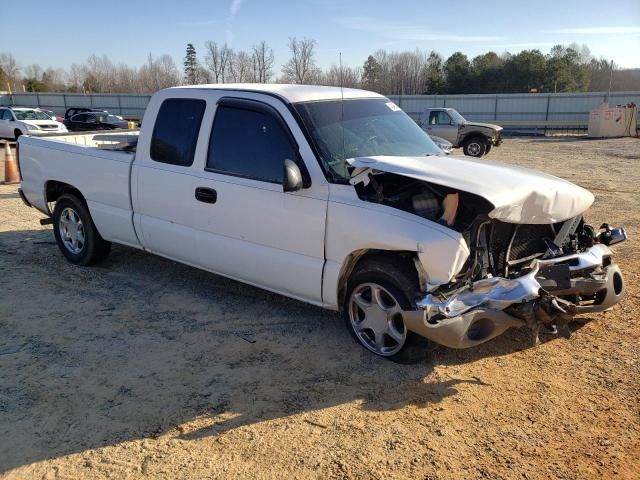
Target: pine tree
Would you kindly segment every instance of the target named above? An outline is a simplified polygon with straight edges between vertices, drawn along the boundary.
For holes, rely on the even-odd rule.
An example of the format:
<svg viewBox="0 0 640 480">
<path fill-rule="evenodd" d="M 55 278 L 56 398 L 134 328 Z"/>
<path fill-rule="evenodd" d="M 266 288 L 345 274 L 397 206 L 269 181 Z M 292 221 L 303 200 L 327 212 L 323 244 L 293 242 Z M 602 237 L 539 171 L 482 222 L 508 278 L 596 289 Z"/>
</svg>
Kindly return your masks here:
<svg viewBox="0 0 640 480">
<path fill-rule="evenodd" d="M 365 87 L 370 90 L 375 90 L 377 85 L 380 74 L 380 65 L 372 55 L 369 55 L 363 66 L 362 81 Z"/>
<path fill-rule="evenodd" d="M 196 51 L 192 43 L 188 43 L 186 49 L 186 53 L 184 61 L 184 73 L 186 85 L 187 84 L 193 85 L 197 83 L 198 62 L 197 60 Z"/>
</svg>

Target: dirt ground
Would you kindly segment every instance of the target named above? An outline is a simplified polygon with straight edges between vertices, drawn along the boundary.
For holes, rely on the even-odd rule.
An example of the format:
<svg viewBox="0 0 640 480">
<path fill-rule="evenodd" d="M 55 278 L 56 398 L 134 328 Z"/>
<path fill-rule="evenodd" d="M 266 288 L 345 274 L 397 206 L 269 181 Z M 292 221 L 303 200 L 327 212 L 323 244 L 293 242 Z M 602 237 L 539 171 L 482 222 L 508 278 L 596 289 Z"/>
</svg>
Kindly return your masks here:
<svg viewBox="0 0 640 480">
<path fill-rule="evenodd" d="M 627 282 L 627 298 L 610 312 L 588 316 L 572 326 L 572 338 L 544 337 L 540 347 L 532 347 L 528 330 L 514 330 L 479 347 L 461 352 L 438 347 L 430 358 L 411 366 L 396 365 L 371 355 L 353 342 L 338 315 L 128 248 L 115 246 L 105 264 L 87 269 L 67 264 L 54 242 L 51 226 L 39 226 L 40 213 L 21 204 L 15 186 L 0 186 L 0 477 L 8 479 L 265 478 L 452 478 L 531 479 L 640 478 L 640 139 L 597 140 L 550 138 L 544 139 L 508 139 L 488 156 L 554 173 L 592 190 L 597 198 L 587 217 L 597 226 L 603 221 L 626 227 L 631 240 L 615 248 Z"/>
</svg>

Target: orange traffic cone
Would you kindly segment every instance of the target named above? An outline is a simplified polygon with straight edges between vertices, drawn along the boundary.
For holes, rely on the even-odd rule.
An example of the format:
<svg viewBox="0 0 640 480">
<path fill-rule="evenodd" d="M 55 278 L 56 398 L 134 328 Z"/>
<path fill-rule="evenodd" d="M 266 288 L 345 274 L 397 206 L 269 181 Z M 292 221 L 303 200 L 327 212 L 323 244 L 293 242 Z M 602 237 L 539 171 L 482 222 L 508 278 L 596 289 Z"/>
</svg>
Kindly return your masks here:
<svg viewBox="0 0 640 480">
<path fill-rule="evenodd" d="M 9 142 L 5 141 L 5 151 L 4 174 L 4 184 L 14 184 L 20 182 L 20 178 L 18 170 L 17 163 L 13 155 Z"/>
</svg>

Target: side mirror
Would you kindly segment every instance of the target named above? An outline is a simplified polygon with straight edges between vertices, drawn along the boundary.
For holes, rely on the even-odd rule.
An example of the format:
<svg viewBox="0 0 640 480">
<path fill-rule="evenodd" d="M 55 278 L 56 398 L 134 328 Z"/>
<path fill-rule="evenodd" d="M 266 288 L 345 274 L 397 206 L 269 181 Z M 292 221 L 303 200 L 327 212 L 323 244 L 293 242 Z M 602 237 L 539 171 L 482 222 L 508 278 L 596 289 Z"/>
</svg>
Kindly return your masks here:
<svg viewBox="0 0 640 480">
<path fill-rule="evenodd" d="M 301 172 L 297 164 L 293 161 L 289 159 L 285 159 L 283 166 L 283 192 L 291 192 L 300 190 L 303 186 L 303 181 Z"/>
</svg>

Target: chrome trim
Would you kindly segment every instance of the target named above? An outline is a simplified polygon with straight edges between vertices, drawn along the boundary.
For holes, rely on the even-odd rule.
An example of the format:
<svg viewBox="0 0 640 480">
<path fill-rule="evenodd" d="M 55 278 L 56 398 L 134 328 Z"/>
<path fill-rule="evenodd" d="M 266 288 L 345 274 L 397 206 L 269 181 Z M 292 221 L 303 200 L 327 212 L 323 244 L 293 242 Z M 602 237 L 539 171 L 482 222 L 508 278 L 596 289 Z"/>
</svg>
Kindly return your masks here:
<svg viewBox="0 0 640 480">
<path fill-rule="evenodd" d="M 571 260 L 575 265 L 569 267 L 572 272 L 599 267 L 595 278 L 590 271 L 583 276 L 571 278 L 572 285 L 576 286 L 578 295 L 582 292 L 589 297 L 600 290 L 604 295 L 597 304 L 575 305 L 574 314 L 601 312 L 607 310 L 620 301 L 625 293 L 624 282 L 620 268 L 614 262 L 604 268 L 603 259 L 612 253 L 606 245 L 596 244 L 585 252 L 546 260 L 537 260 L 532 271 L 516 279 L 498 277 L 482 279 L 457 290 L 446 297 L 437 297 L 430 293 L 417 302 L 417 310 L 401 311 L 406 328 L 435 342 L 451 348 L 467 348 L 487 341 L 499 335 L 509 328 L 531 324 L 504 311 L 509 306 L 520 303 L 537 302 L 542 288 L 536 277 L 542 265 L 563 264 Z M 554 297 L 557 302 L 561 299 Z"/>
<path fill-rule="evenodd" d="M 482 306 L 490 309 L 501 310 L 508 307 L 513 303 L 534 300 L 539 296 L 540 285 L 535 277 L 538 271 L 537 266 L 532 272 L 516 279 L 509 279 L 498 277 L 483 279 L 475 282 L 470 286 L 465 286 L 446 299 L 440 301 L 434 295 L 430 294 L 417 302 L 418 308 L 425 311 L 428 319 L 438 314 L 451 318 L 459 316 L 475 307 Z"/>
</svg>

